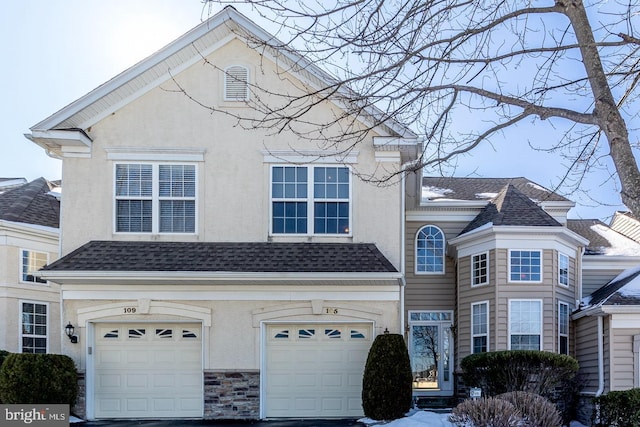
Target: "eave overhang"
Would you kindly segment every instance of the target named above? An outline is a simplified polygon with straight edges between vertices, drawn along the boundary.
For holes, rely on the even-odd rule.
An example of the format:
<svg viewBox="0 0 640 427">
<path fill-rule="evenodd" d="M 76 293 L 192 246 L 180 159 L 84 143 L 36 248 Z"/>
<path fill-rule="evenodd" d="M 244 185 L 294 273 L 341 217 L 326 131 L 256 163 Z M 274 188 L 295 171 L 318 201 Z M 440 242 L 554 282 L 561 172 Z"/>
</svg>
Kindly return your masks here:
<svg viewBox="0 0 640 427">
<path fill-rule="evenodd" d="M 382 285 L 399 285 L 403 274 L 399 272 L 360 272 L 356 273 L 334 272 L 321 272 L 315 273 L 301 272 L 201 272 L 159 271 L 50 271 L 44 270 L 33 274 L 39 277 L 62 285 L 69 284 L 144 284 L 154 285 L 163 284 L 236 284 L 234 285 L 269 283 L 286 285 L 291 284 L 305 284 L 314 285 L 320 283 L 330 285 L 346 283 L 351 284 L 371 285 L 376 283 Z"/>
<path fill-rule="evenodd" d="M 41 147 L 50 155 L 57 158 L 68 157 L 83 157 L 91 155 L 92 140 L 82 129 L 58 130 L 54 129 L 52 130 L 33 130 L 31 134 L 25 134 L 24 136 Z"/>
</svg>

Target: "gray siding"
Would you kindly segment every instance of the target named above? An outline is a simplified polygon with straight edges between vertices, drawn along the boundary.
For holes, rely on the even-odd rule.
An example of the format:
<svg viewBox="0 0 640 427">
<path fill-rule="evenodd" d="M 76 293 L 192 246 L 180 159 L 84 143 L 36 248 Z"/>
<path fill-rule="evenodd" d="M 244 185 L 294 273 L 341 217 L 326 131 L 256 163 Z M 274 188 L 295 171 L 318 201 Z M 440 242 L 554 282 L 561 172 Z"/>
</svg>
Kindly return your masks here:
<svg viewBox="0 0 640 427">
<path fill-rule="evenodd" d="M 579 379 L 582 386 L 581 392 L 595 393 L 598 388 L 598 356 L 597 333 L 597 319 L 594 317 L 583 317 L 574 322 L 576 347 L 576 358 L 579 363 Z"/>
<path fill-rule="evenodd" d="M 640 327 L 632 329 L 612 329 L 611 351 L 612 357 L 612 362 L 610 366 L 611 372 L 611 390 L 625 390 L 634 388 L 634 376 L 639 375 L 634 369 L 633 336 L 640 334 Z"/>
</svg>

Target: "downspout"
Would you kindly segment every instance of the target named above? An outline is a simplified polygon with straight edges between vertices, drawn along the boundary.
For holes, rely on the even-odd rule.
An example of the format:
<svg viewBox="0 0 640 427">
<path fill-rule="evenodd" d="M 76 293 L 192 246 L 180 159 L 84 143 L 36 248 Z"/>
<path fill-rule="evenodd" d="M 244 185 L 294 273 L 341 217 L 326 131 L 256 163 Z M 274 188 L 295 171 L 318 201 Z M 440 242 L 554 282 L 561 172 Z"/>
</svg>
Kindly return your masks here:
<svg viewBox="0 0 640 427">
<path fill-rule="evenodd" d="M 400 293 L 399 333 L 404 336 L 405 332 L 405 300 L 404 302 L 406 281 L 405 276 L 406 238 L 405 239 L 406 227 L 406 170 L 403 170 L 401 177 L 401 201 L 400 230 L 401 234 L 400 245 L 400 274 L 401 272 L 399 295 Z"/>
<path fill-rule="evenodd" d="M 596 398 L 597 397 L 603 394 L 605 385 L 604 382 L 604 354 L 603 347 L 604 349 L 603 328 L 603 319 L 602 315 L 597 317 L 598 339 L 598 383 L 599 387 L 595 394 Z"/>
</svg>

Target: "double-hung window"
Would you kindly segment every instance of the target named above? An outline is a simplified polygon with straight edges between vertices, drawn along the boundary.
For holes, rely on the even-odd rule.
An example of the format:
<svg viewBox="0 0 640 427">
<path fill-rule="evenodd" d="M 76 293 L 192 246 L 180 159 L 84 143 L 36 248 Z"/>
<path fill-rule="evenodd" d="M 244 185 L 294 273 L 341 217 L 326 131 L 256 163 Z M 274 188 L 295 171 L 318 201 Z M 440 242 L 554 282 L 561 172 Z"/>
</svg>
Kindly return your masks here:
<svg viewBox="0 0 640 427">
<path fill-rule="evenodd" d="M 488 336 L 489 302 L 473 303 L 472 307 L 472 353 L 488 352 Z"/>
<path fill-rule="evenodd" d="M 40 252 L 29 250 L 21 250 L 21 282 L 28 282 L 46 284 L 46 280 L 35 276 L 33 273 L 43 267 L 47 264 L 48 257 L 47 253 Z"/>
<path fill-rule="evenodd" d="M 196 166 L 191 164 L 123 163 L 115 165 L 115 232 L 138 233 L 194 233 L 196 225 Z"/>
<path fill-rule="evenodd" d="M 542 279 L 542 271 L 541 250 L 510 250 L 509 263 L 510 272 L 509 277 L 510 282 L 540 282 Z"/>
<path fill-rule="evenodd" d="M 47 330 L 48 308 L 47 304 L 34 302 L 20 301 L 21 328 L 21 353 L 47 353 Z"/>
<path fill-rule="evenodd" d="M 510 337 L 509 350 L 541 350 L 542 326 L 542 300 L 509 300 L 509 333 Z"/>
<path fill-rule="evenodd" d="M 569 317 L 570 311 L 569 304 L 562 302 L 558 302 L 558 353 L 568 355 L 569 353 Z"/>
<path fill-rule="evenodd" d="M 569 286 L 569 258 L 567 255 L 560 253 L 558 259 L 558 280 L 559 284 L 565 286 Z"/>
<path fill-rule="evenodd" d="M 272 211 L 271 230 L 273 234 L 309 234 L 332 235 L 351 234 L 351 179 L 349 167 L 327 166 L 273 166 L 271 172 L 271 189 Z"/>
<path fill-rule="evenodd" d="M 488 252 L 478 254 L 472 256 L 472 286 L 476 286 L 483 285 L 488 283 Z"/>
</svg>

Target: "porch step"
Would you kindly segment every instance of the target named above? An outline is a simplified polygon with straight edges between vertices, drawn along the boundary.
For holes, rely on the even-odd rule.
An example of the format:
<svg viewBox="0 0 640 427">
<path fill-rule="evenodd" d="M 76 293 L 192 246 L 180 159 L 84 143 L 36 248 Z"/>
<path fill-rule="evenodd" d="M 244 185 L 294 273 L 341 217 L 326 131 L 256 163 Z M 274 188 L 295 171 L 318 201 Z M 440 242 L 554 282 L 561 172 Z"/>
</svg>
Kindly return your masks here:
<svg viewBox="0 0 640 427">
<path fill-rule="evenodd" d="M 439 413 L 443 413 L 448 412 L 458 404 L 458 400 L 456 397 L 448 396 L 440 396 L 426 397 L 422 396 L 415 398 L 415 404 L 417 408 L 434 412 Z"/>
</svg>

